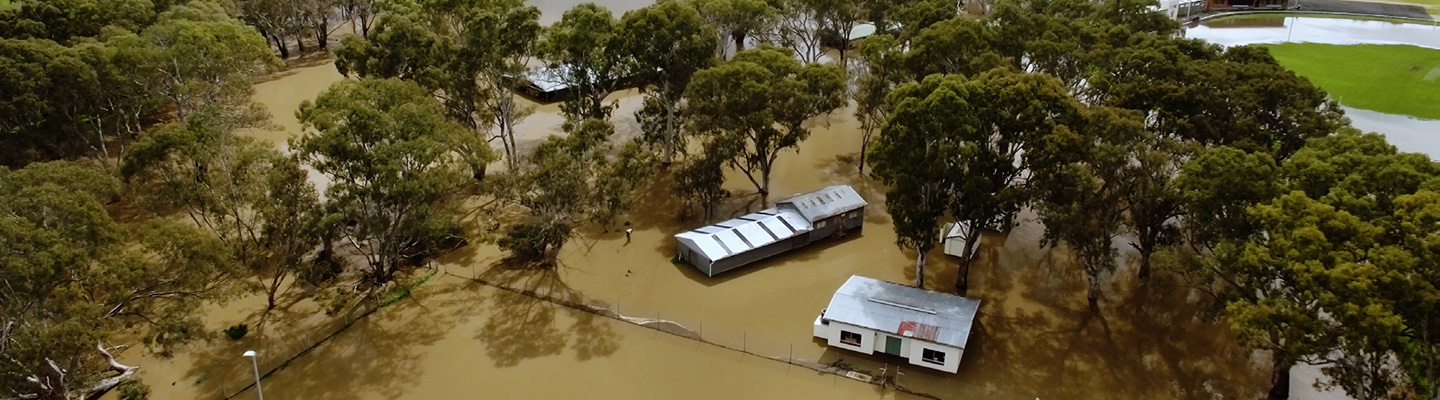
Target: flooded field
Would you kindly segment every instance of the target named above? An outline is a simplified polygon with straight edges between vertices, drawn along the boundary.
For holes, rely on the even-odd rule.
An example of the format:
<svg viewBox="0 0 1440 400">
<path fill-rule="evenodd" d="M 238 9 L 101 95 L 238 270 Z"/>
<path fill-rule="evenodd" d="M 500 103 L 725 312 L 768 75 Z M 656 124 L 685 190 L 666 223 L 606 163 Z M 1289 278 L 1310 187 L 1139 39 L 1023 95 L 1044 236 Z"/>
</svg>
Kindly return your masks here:
<svg viewBox="0 0 1440 400">
<path fill-rule="evenodd" d="M 1305 17 L 1268 15 L 1245 15 L 1233 18 L 1222 18 L 1205 22 L 1186 30 L 1185 35 L 1225 46 L 1259 43 L 1273 43 L 1296 42 L 1338 44 L 1410 44 L 1423 47 L 1440 49 L 1440 23 L 1421 24 L 1336 18 Z"/>
<path fill-rule="evenodd" d="M 1332 18 L 1254 15 L 1245 15 L 1233 18 L 1224 18 L 1206 22 L 1186 30 L 1185 35 L 1226 46 L 1266 43 L 1302 42 L 1336 44 L 1403 44 L 1440 49 L 1440 27 L 1435 24 L 1419 24 Z M 1382 133 L 1401 151 L 1429 154 L 1433 158 L 1440 159 L 1440 139 L 1435 136 L 1440 130 L 1440 121 L 1414 118 L 1410 116 L 1391 114 L 1349 107 L 1343 107 L 1353 126 L 1363 131 Z"/>
<path fill-rule="evenodd" d="M 538 8 L 541 12 L 540 23 L 547 25 L 560 19 L 565 11 L 585 1 L 571 0 L 528 0 L 527 3 Z M 643 7 L 653 3 L 653 0 L 593 0 L 592 2 L 608 9 L 618 17 L 626 11 Z"/>
<path fill-rule="evenodd" d="M 301 132 L 301 125 L 296 116 L 296 112 L 303 101 L 312 100 L 331 85 L 343 79 L 332 62 L 318 59 L 317 65 L 303 65 L 291 68 L 255 85 L 253 100 L 261 104 L 270 114 L 274 125 L 269 129 L 259 129 L 251 131 L 249 135 L 275 144 L 283 148 L 289 138 L 296 136 Z"/>
<path fill-rule="evenodd" d="M 1428 154 L 1433 160 L 1440 160 L 1440 120 L 1420 119 L 1408 116 L 1382 113 L 1374 111 L 1344 107 L 1346 116 L 1350 118 L 1353 126 L 1363 131 L 1383 133 L 1387 136 L 1387 140 L 1401 151 Z"/>
<path fill-rule="evenodd" d="M 285 295 L 281 307 L 268 313 L 257 295 L 213 308 L 207 322 L 212 330 L 249 322 L 252 333 L 238 342 L 221 339 L 191 347 L 167 359 L 133 349 L 121 358 L 139 363 L 156 399 L 214 399 L 236 394 L 252 379 L 243 350 L 258 349 L 261 371 L 276 370 L 264 380 L 265 395 L 272 399 L 588 398 L 805 399 L 912 398 L 895 391 L 656 331 L 470 282 L 476 278 L 600 307 L 632 317 L 668 320 L 708 342 L 765 356 L 884 373 L 906 388 L 948 399 L 1255 398 L 1265 387 L 1264 361 L 1237 346 L 1228 328 L 1198 312 L 1200 299 L 1161 270 L 1147 282 L 1134 279 L 1136 254 L 1122 250 L 1122 267 L 1107 280 L 1099 311 L 1088 309 L 1082 273 L 1066 249 L 1039 246 L 1043 228 L 1028 211 L 1013 231 L 986 237 L 966 295 L 982 300 L 978 321 L 957 375 L 895 365 L 902 359 L 832 350 L 812 337 L 811 323 L 842 282 L 852 274 L 912 284 L 914 254 L 899 250 L 884 204 L 883 187 L 855 171 L 860 132 L 848 108 L 814 122 L 815 132 L 796 152 L 783 153 L 774 171 L 772 200 L 834 184 L 852 184 L 868 202 L 865 230 L 710 278 L 685 265 L 671 264 L 675 233 L 704 225 L 706 221 L 680 219 L 679 201 L 669 194 L 664 173 L 646 192 L 628 219 L 633 235 L 591 227 L 564 249 L 556 271 L 511 270 L 496 246 L 477 243 L 438 259 L 433 279 L 408 298 L 368 316 L 281 368 L 288 358 L 338 330 L 350 317 L 325 314 L 323 305 L 299 290 Z M 316 60 L 256 85 L 255 98 L 274 116 L 275 129 L 246 132 L 281 147 L 301 130 L 294 109 L 342 78 L 331 63 Z M 544 104 L 518 127 L 522 149 L 561 131 L 557 106 Z M 745 178 L 731 173 L 726 186 L 736 194 L 717 219 L 764 207 Z M 928 289 L 950 291 L 957 274 L 955 261 L 936 251 L 925 274 Z M 616 135 L 636 135 L 637 92 L 614 93 Z M 573 4 L 571 0 L 533 0 L 548 24 Z M 650 3 L 644 0 L 601 1 L 617 14 Z M 490 222 L 467 221 L 476 231 Z"/>
<path fill-rule="evenodd" d="M 264 393 L 267 399 L 433 399 L 443 398 L 624 399 L 649 398 L 735 399 L 793 399 L 822 397 L 840 399 L 911 399 L 916 397 L 879 389 L 874 386 L 728 350 L 452 278 L 441 278 L 409 299 L 362 319 L 343 333 L 264 379 Z M 223 393 L 233 393 L 250 380 L 250 366 L 240 353 L 249 346 L 261 346 L 261 370 L 277 365 L 280 360 L 266 360 L 265 342 L 247 338 L 239 344 L 227 343 L 194 355 L 214 359 L 202 370 L 182 366 L 191 356 L 177 358 L 171 365 L 178 370 L 149 370 L 144 378 L 153 386 L 155 399 L 219 398 L 217 390 L 229 386 Z M 179 373 L 186 379 L 173 384 L 155 380 L 162 375 Z M 235 398 L 253 398 L 253 391 L 238 392 Z"/>
<path fill-rule="evenodd" d="M 795 152 L 784 153 L 775 169 L 772 200 L 838 183 L 852 184 L 869 202 L 865 230 L 710 279 L 685 265 L 672 264 L 673 234 L 703 225 L 705 221 L 679 219 L 679 202 L 668 193 L 663 176 L 643 197 L 628 221 L 635 230 L 629 242 L 621 232 L 587 228 L 582 238 L 566 246 L 556 272 L 508 269 L 501 261 L 504 254 L 492 245 L 474 244 L 438 260 L 439 277 L 405 301 L 370 316 L 264 380 L 269 398 L 428 398 L 485 395 L 498 398 L 878 398 L 896 395 L 877 387 L 720 348 L 469 283 L 464 278 L 478 277 L 608 308 L 629 316 L 670 320 L 712 342 L 753 353 L 895 375 L 897 359 L 831 350 L 811 337 L 811 323 L 841 283 L 852 274 L 913 284 L 913 255 L 898 250 L 879 184 L 857 174 L 852 160 L 859 147 L 859 129 L 847 109 L 814 122 L 816 132 Z M 1124 267 L 1108 280 L 1098 313 L 1087 308 L 1082 274 L 1066 250 L 1040 247 L 1041 226 L 1027 213 L 1022 224 L 1007 235 L 988 236 L 972 275 L 969 296 L 983 300 L 979 321 L 957 375 L 901 367 L 895 381 L 908 388 L 946 398 L 1251 398 L 1264 388 L 1264 375 L 1224 326 L 1197 314 L 1196 297 L 1161 273 L 1145 283 L 1134 280 L 1134 254 L 1124 253 Z M 250 336 L 238 343 L 221 340 L 160 363 L 146 362 L 145 378 L 156 390 L 156 398 L 211 398 L 240 389 L 248 380 L 242 349 L 255 347 L 263 354 L 288 354 L 339 326 L 339 317 L 326 317 L 312 300 L 298 300 Z M 282 130 L 253 133 L 278 145 L 299 130 L 293 108 L 340 78 L 331 64 L 306 67 L 257 86 L 256 98 L 269 108 Z M 520 126 L 522 146 L 559 132 L 558 107 L 542 106 Z M 720 219 L 762 207 L 745 178 L 732 174 L 728 187 L 738 195 L 725 206 Z M 213 329 L 259 318 L 261 305 L 247 299 L 211 313 Z M 954 260 L 932 253 L 926 280 L 930 289 L 949 290 L 957 275 Z M 614 118 L 618 135 L 634 135 L 635 92 L 613 94 L 620 104 Z"/>
</svg>

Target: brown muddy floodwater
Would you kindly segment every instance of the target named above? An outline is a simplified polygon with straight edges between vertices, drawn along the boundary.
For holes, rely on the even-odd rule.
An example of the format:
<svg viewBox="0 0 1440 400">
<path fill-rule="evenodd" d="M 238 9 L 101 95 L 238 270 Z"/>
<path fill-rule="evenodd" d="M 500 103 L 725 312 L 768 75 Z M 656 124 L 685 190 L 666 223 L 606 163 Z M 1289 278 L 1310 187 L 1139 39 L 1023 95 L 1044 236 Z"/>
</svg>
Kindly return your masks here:
<svg viewBox="0 0 1440 400">
<path fill-rule="evenodd" d="M 913 255 L 899 250 L 883 204 L 883 187 L 856 173 L 852 158 L 858 150 L 860 134 L 848 108 L 814 122 L 815 132 L 796 152 L 784 153 L 775 169 L 772 200 L 834 184 L 852 184 L 870 203 L 863 233 L 825 242 L 711 279 L 671 261 L 674 234 L 705 223 L 679 219 L 679 202 L 668 193 L 663 175 L 643 196 L 628 221 L 635 230 L 629 242 L 620 231 L 589 227 L 562 251 L 556 272 L 508 269 L 496 246 L 477 243 L 441 258 L 435 279 L 406 299 L 369 316 L 264 379 L 265 394 L 271 399 L 432 398 L 674 398 L 725 399 L 894 398 L 893 391 L 701 343 L 469 282 L 476 277 L 606 308 L 629 316 L 670 320 L 714 343 L 762 355 L 822 364 L 843 363 L 870 373 L 885 368 L 893 376 L 898 359 L 831 350 L 811 337 L 811 323 L 839 285 L 852 274 L 913 284 Z M 986 237 L 967 294 L 982 301 L 978 323 L 957 375 L 900 367 L 899 385 L 943 398 L 1050 399 L 1173 398 L 1255 398 L 1264 388 L 1265 376 L 1223 325 L 1205 318 L 1196 310 L 1200 296 L 1181 288 L 1163 271 L 1145 283 L 1134 280 L 1135 254 L 1122 251 L 1122 267 L 1109 278 L 1098 312 L 1087 308 L 1082 274 L 1066 250 L 1041 247 L 1043 229 L 1029 212 L 1011 233 Z M 282 297 L 281 307 L 266 314 L 261 297 L 253 296 L 214 308 L 207 320 L 213 330 L 244 322 L 251 325 L 251 334 L 238 342 L 221 339 L 190 347 L 166 360 L 134 349 L 123 358 L 139 363 L 156 399 L 211 399 L 238 392 L 250 379 L 244 349 L 259 349 L 263 372 L 341 327 L 341 318 L 324 314 L 318 302 L 296 289 Z M 330 63 L 301 68 L 257 86 L 256 98 L 270 110 L 281 130 L 251 132 L 278 145 L 300 130 L 293 109 L 341 78 Z M 542 105 L 521 126 L 522 146 L 559 132 L 558 108 Z M 931 290 L 949 290 L 956 277 L 955 262 L 937 251 L 930 259 L 926 282 Z M 737 193 L 720 217 L 762 207 L 746 179 L 731 173 L 727 186 Z M 626 91 L 612 97 L 621 103 L 614 116 L 619 135 L 633 135 L 638 95 Z M 489 221 L 471 220 L 469 226 L 490 226 Z"/>
<path fill-rule="evenodd" d="M 253 100 L 262 105 L 271 116 L 273 125 L 270 129 L 258 129 L 248 132 L 249 135 L 284 148 L 287 140 L 302 131 L 301 125 L 296 116 L 296 112 L 303 101 L 312 100 L 331 85 L 343 79 L 332 62 L 322 62 L 317 65 L 297 67 L 293 67 L 267 80 L 254 85 Z"/>
</svg>

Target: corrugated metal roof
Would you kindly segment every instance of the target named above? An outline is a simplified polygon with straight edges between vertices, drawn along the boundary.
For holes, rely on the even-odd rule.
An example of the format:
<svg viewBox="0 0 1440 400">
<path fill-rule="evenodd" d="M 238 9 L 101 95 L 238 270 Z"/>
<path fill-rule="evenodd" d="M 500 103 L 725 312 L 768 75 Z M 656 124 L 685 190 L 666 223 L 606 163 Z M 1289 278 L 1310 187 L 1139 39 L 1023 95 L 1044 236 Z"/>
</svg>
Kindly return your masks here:
<svg viewBox="0 0 1440 400">
<path fill-rule="evenodd" d="M 842 213 L 863 207 L 868 204 L 853 188 L 847 185 L 837 185 L 828 187 L 812 192 L 791 197 L 777 203 L 782 209 L 793 208 L 805 217 L 809 222 L 815 222 Z"/>
<path fill-rule="evenodd" d="M 675 235 L 677 239 L 691 244 L 692 248 L 704 254 L 706 258 L 715 261 L 778 241 L 793 237 L 811 230 L 810 224 L 801 216 L 794 211 L 771 208 L 761 211 Z"/>
<path fill-rule="evenodd" d="M 855 275 L 847 280 L 834 295 L 825 312 L 824 319 L 961 348 L 965 348 L 980 301 L 973 299 L 915 288 L 908 286 Z"/>
</svg>

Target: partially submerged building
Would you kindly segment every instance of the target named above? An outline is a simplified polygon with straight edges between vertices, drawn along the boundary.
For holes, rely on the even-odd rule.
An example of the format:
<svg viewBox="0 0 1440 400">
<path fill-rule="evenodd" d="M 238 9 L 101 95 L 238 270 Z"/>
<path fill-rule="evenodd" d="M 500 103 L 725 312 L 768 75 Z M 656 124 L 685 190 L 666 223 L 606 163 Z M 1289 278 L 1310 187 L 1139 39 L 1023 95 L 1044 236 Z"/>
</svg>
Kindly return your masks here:
<svg viewBox="0 0 1440 400">
<path fill-rule="evenodd" d="M 828 237 L 838 237 L 863 226 L 864 208 L 867 204 L 851 186 L 839 185 L 781 200 L 775 207 L 675 235 L 677 259 L 693 266 L 710 277 L 797 248 Z"/>
<path fill-rule="evenodd" d="M 979 300 L 941 293 L 856 275 L 851 277 L 837 290 L 828 306 L 814 321 L 814 336 L 827 340 L 828 346 L 867 354 L 882 353 L 906 358 L 910 364 L 953 373 L 958 370 L 980 304 Z"/>
<path fill-rule="evenodd" d="M 963 257 L 965 253 L 965 238 L 970 232 L 970 225 L 965 222 L 958 222 L 954 223 L 947 223 L 942 228 L 943 237 L 942 240 L 943 250 L 945 254 L 957 257 Z M 971 252 L 977 251 L 980 245 L 980 241 L 978 239 L 970 248 Z"/>
</svg>

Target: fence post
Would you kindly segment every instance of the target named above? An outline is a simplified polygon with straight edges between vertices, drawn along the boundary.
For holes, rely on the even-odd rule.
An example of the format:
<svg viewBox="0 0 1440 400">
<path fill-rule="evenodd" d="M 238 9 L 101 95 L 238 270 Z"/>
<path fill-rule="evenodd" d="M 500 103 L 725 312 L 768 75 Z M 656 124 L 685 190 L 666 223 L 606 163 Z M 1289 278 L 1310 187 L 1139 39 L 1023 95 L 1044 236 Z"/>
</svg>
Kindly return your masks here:
<svg viewBox="0 0 1440 400">
<path fill-rule="evenodd" d="M 790 343 L 789 356 L 789 363 L 793 365 L 794 364 L 793 359 L 793 343 L 794 342 Z"/>
</svg>

